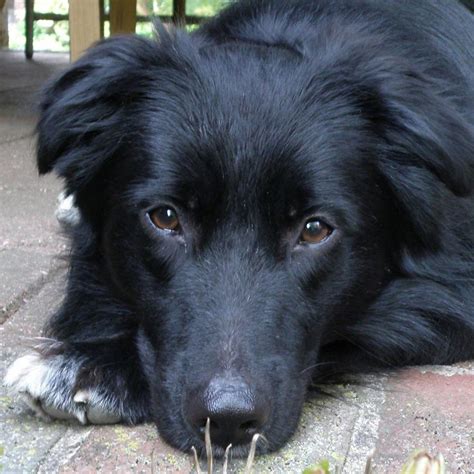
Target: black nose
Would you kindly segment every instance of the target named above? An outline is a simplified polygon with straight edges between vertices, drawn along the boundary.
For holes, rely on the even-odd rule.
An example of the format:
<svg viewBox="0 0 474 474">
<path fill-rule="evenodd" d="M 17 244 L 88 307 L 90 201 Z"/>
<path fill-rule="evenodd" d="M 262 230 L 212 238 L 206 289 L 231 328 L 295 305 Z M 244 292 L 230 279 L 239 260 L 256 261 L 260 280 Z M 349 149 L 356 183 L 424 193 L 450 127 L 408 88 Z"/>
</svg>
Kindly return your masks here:
<svg viewBox="0 0 474 474">
<path fill-rule="evenodd" d="M 249 385 L 239 378 L 214 378 L 205 389 L 193 394 L 188 400 L 185 412 L 189 423 L 197 434 L 203 438 L 207 419 L 210 418 L 210 432 L 212 444 L 217 444 L 225 448 L 231 443 L 235 445 L 246 444 L 250 442 L 254 434 L 260 433 L 269 415 L 269 406 Z"/>
</svg>

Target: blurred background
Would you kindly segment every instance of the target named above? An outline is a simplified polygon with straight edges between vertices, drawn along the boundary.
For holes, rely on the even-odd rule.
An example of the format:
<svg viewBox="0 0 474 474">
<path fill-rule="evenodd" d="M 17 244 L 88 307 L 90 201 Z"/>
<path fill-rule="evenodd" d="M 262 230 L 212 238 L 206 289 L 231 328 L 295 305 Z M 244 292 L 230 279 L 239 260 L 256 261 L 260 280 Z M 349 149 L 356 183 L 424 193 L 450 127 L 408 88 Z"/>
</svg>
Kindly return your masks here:
<svg viewBox="0 0 474 474">
<path fill-rule="evenodd" d="M 34 51 L 44 51 L 67 52 L 69 48 L 69 28 L 67 17 L 69 0 L 34 0 L 34 15 L 49 18 L 35 19 L 33 26 L 33 35 Z M 2 0 L 0 0 L 0 47 L 12 50 L 25 50 L 25 25 L 26 9 L 28 2 L 24 0 L 3 0 L 4 5 L 1 9 Z M 151 24 L 147 19 L 152 15 L 158 15 L 170 19 L 173 15 L 173 0 L 137 0 L 137 20 L 136 33 L 151 36 L 152 32 Z M 197 23 L 219 11 L 230 0 L 186 0 L 185 5 L 185 14 L 193 20 L 188 22 L 188 28 L 192 28 Z M 110 25 L 107 17 L 110 7 L 110 0 L 104 0 L 104 36 L 110 36 Z"/>
<path fill-rule="evenodd" d="M 68 0 L 0 0 L 0 49 L 7 49 L 15 51 L 25 50 L 26 42 L 26 26 L 27 8 L 30 8 L 33 18 L 31 34 L 34 51 L 67 52 L 69 48 Z M 161 16 L 164 21 L 175 19 L 177 6 L 183 10 L 181 14 L 186 18 L 187 29 L 191 29 L 208 17 L 213 15 L 232 0 L 137 0 L 137 18 L 136 33 L 147 36 L 152 36 L 152 29 L 149 20 L 150 16 Z M 103 24 L 103 35 L 106 37 L 110 35 L 110 24 L 108 17 L 110 10 L 110 0 L 101 0 L 102 4 Z M 474 11 L 474 0 L 459 0 L 470 8 Z M 448 2 L 458 0 L 443 0 Z"/>
</svg>

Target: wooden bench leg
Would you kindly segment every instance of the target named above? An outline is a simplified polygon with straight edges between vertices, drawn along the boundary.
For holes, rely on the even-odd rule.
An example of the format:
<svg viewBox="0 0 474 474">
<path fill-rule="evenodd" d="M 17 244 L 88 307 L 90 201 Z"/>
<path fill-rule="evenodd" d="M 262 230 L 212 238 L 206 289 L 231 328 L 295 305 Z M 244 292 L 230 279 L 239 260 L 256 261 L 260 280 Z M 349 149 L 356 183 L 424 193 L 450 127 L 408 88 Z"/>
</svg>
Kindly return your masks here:
<svg viewBox="0 0 474 474">
<path fill-rule="evenodd" d="M 9 42 L 8 35 L 8 9 L 6 5 L 6 0 L 0 0 L 0 48 L 7 47 Z"/>
<path fill-rule="evenodd" d="M 25 0 L 25 55 L 27 59 L 32 59 L 33 55 L 33 36 L 34 30 L 33 32 L 34 26 L 34 0 Z"/>
<path fill-rule="evenodd" d="M 137 11 L 136 0 L 110 0 L 110 35 L 123 34 L 135 33 Z"/>
<path fill-rule="evenodd" d="M 186 0 L 173 0 L 173 22 L 178 25 L 181 26 L 185 26 L 186 20 Z"/>
<path fill-rule="evenodd" d="M 71 61 L 75 61 L 90 46 L 101 38 L 101 23 L 100 0 L 69 0 L 69 19 L 70 41 L 70 55 Z"/>
</svg>

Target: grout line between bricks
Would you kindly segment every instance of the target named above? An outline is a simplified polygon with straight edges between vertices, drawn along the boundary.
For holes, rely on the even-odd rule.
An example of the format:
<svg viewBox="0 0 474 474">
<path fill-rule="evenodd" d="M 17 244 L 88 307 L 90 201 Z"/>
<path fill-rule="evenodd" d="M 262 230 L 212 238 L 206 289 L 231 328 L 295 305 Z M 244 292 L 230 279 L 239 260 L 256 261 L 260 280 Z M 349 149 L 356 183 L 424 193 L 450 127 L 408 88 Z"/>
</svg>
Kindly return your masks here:
<svg viewBox="0 0 474 474">
<path fill-rule="evenodd" d="M 386 397 L 384 387 L 387 377 L 377 378 L 372 378 L 370 390 L 366 390 L 365 399 L 359 406 L 359 411 L 351 432 L 351 436 L 349 446 L 347 450 L 342 468 L 342 473 L 352 474 L 353 473 L 363 473 L 368 456 L 373 453 L 377 445 L 379 430 L 381 419 L 381 414 Z"/>
<path fill-rule="evenodd" d="M 47 273 L 39 278 L 19 294 L 9 303 L 5 307 L 1 309 L 0 316 L 0 325 L 4 324 L 7 320 L 23 307 L 26 298 L 32 298 L 39 294 L 43 287 L 55 279 L 55 277 L 61 273 L 65 268 L 64 264 L 58 264 L 51 267 Z"/>
<path fill-rule="evenodd" d="M 0 141 L 0 145 L 4 145 L 9 144 L 26 139 L 33 139 L 35 136 L 33 128 L 28 134 L 23 135 L 5 140 L 4 141 Z"/>
<path fill-rule="evenodd" d="M 41 87 L 42 82 L 34 82 L 30 84 L 27 84 L 11 87 L 0 89 L 0 94 L 5 94 L 5 95 L 13 91 L 20 91 L 26 89 L 32 89 L 32 93 L 33 91 L 34 93 L 36 88 Z"/>
<path fill-rule="evenodd" d="M 348 460 L 351 452 L 351 450 L 354 434 L 358 420 L 360 419 L 360 415 L 362 411 L 363 410 L 359 408 L 357 418 L 351 428 L 349 443 L 346 451 L 344 455 L 344 460 L 341 466 L 340 467 L 340 473 L 344 474 L 347 472 L 346 469 L 346 465 L 348 464 Z"/>
<path fill-rule="evenodd" d="M 67 249 L 67 243 L 63 247 L 58 249 L 58 246 L 53 246 L 50 240 L 57 239 L 57 235 L 52 235 L 50 239 L 38 240 L 23 240 L 10 243 L 7 239 L 6 241 L 0 242 L 0 253 L 7 251 L 15 250 L 32 249 L 43 249 L 59 254 L 55 257 L 56 259 L 61 258 L 61 253 L 58 252 Z"/>
<path fill-rule="evenodd" d="M 50 474 L 60 472 L 60 468 L 65 466 L 76 454 L 92 432 L 94 428 L 93 427 L 85 428 L 81 427 L 79 432 L 77 427 L 70 426 L 66 431 L 51 448 L 47 451 L 38 465 L 36 472 L 38 474 Z"/>
</svg>

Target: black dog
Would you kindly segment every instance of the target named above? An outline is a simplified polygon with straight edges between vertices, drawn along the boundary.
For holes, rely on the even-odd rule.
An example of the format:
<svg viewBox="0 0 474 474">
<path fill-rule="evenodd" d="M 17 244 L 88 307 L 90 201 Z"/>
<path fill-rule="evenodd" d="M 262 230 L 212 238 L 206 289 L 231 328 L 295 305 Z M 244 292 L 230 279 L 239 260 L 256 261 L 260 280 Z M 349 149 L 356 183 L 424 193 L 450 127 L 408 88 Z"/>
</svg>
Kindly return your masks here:
<svg viewBox="0 0 474 474">
<path fill-rule="evenodd" d="M 16 360 L 5 381 L 18 390 L 28 392 L 36 412 L 100 423 L 155 421 L 165 439 L 178 448 L 203 447 L 203 425 L 210 416 L 212 438 L 218 454 L 231 442 L 244 452 L 254 432 L 263 433 L 269 442 L 260 451 L 280 448 L 296 427 L 309 381 L 338 372 L 391 368 L 411 364 L 446 364 L 474 356 L 474 21 L 469 12 L 453 1 L 299 0 L 255 0 L 237 3 L 194 33 L 160 31 L 158 41 L 129 37 L 110 39 L 96 46 L 46 89 L 39 122 L 38 165 L 41 174 L 53 170 L 63 178 L 81 213 L 80 223 L 71 229 L 70 271 L 65 302 L 49 323 L 46 342 L 37 352 Z"/>
</svg>

